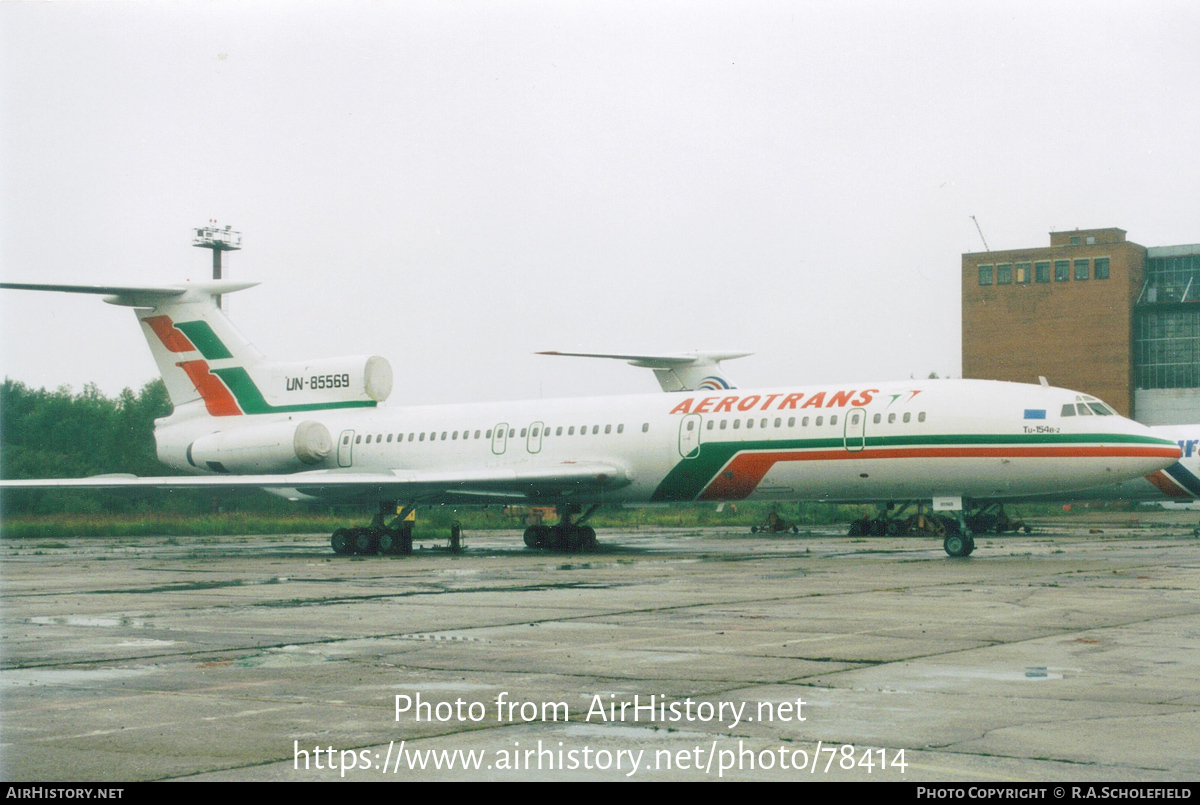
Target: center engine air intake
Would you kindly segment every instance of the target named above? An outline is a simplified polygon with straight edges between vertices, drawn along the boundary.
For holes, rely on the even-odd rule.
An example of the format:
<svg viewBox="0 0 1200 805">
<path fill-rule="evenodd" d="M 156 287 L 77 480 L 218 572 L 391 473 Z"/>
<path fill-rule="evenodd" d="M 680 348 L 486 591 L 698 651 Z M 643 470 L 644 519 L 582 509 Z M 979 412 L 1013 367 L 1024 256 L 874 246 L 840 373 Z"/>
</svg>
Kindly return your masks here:
<svg viewBox="0 0 1200 805">
<path fill-rule="evenodd" d="M 245 367 L 268 405 L 275 406 L 320 405 L 355 403 L 372 405 L 385 401 L 392 391 L 393 373 L 389 362 L 381 356 L 351 356 L 290 363 L 264 362 Z"/>
</svg>

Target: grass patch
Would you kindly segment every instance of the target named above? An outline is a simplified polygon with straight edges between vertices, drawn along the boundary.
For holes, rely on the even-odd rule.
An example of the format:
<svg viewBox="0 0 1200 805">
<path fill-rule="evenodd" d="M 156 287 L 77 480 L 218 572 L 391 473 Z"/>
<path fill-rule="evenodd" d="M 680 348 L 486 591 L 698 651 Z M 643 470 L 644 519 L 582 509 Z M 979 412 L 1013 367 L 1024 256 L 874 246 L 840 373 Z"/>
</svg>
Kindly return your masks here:
<svg viewBox="0 0 1200 805">
<path fill-rule="evenodd" d="M 335 529 L 369 524 L 374 510 L 344 507 L 315 512 L 310 510 L 287 513 L 240 511 L 200 514 L 182 512 L 11 514 L 0 521 L 0 537 L 6 540 L 106 536 L 155 536 L 167 538 L 166 544 L 178 544 L 173 538 L 281 534 L 331 534 Z M 588 522 L 596 528 L 731 527 L 749 529 L 753 525 L 761 525 L 774 507 L 770 504 L 750 503 L 726 506 L 719 512 L 714 505 L 692 504 L 638 508 L 601 509 Z M 443 537 L 454 520 L 458 520 L 467 532 L 503 529 L 522 529 L 541 515 L 549 524 L 558 520 L 552 510 L 521 507 L 457 508 L 438 506 L 418 509 L 415 537 Z M 866 507 L 817 504 L 778 506 L 782 517 L 803 527 L 847 522 L 867 511 Z"/>
</svg>

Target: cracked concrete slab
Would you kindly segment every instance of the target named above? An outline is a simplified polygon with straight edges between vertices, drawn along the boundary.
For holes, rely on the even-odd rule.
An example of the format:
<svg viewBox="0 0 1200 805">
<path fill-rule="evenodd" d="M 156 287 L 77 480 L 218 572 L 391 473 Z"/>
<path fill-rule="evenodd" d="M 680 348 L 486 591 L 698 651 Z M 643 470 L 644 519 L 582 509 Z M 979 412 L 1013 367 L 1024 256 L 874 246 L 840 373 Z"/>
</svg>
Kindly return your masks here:
<svg viewBox="0 0 1200 805">
<path fill-rule="evenodd" d="M 25 540 L 5 544 L 0 574 L 0 775 L 9 780 L 700 779 L 814 779 L 813 771 L 781 766 L 820 759 L 816 779 L 936 781 L 1191 780 L 1197 776 L 1200 700 L 1200 547 L 1189 516 L 1112 513 L 1103 520 L 1053 517 L 1031 534 L 982 538 L 972 558 L 949 559 L 936 541 L 918 538 L 847 538 L 826 527 L 773 537 L 721 529 L 647 529 L 603 534 L 599 553 L 563 557 L 525 550 L 516 531 L 470 535 L 465 554 L 426 550 L 409 557 L 333 557 L 323 536 Z M 478 752 L 479 768 L 416 768 L 456 753 Z M 396 714 L 396 697 L 419 697 L 430 717 Z M 447 714 L 474 706 L 481 719 Z M 857 762 L 843 769 L 842 746 Z"/>
</svg>

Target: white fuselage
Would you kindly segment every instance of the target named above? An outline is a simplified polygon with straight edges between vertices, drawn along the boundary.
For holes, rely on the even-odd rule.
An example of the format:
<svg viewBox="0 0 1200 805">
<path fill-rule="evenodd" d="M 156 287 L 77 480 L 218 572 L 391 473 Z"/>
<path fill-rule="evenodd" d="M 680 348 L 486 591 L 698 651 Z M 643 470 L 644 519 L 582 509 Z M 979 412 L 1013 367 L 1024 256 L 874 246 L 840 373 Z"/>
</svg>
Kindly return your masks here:
<svg viewBox="0 0 1200 805">
<path fill-rule="evenodd" d="M 325 473 L 453 473 L 459 469 L 550 467 L 592 462 L 620 469 L 629 483 L 599 492 L 581 492 L 575 501 L 643 503 L 696 500 L 789 500 L 872 501 L 959 497 L 981 500 L 1070 491 L 1146 476 L 1172 463 L 1179 453 L 1175 442 L 1156 437 L 1145 427 L 1116 415 L 1062 416 L 1064 408 L 1092 399 L 1058 388 L 990 381 L 940 380 L 810 387 L 497 402 L 478 404 L 312 411 L 237 417 L 191 417 L 185 411 L 161 422 L 157 435 L 160 458 L 170 465 L 194 472 L 244 473 L 314 471 Z M 205 435 L 284 422 L 316 421 L 328 429 L 335 448 L 319 466 L 269 466 L 256 459 L 254 448 L 211 466 L 188 460 L 189 445 Z"/>
</svg>

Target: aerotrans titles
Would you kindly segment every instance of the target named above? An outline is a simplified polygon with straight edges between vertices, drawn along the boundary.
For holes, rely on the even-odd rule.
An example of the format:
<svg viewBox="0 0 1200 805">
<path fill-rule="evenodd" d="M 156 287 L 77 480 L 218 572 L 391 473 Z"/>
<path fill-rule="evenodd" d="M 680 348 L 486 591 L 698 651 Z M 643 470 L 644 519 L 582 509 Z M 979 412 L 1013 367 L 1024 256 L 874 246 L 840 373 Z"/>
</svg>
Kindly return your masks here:
<svg viewBox="0 0 1200 805">
<path fill-rule="evenodd" d="M 806 396 L 802 393 L 716 396 L 700 398 L 690 397 L 682 401 L 671 410 L 670 414 L 691 414 L 758 411 L 775 411 L 816 408 L 862 407 L 871 403 L 875 395 L 880 393 L 879 389 L 858 390 L 820 391 Z"/>
</svg>

